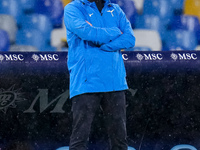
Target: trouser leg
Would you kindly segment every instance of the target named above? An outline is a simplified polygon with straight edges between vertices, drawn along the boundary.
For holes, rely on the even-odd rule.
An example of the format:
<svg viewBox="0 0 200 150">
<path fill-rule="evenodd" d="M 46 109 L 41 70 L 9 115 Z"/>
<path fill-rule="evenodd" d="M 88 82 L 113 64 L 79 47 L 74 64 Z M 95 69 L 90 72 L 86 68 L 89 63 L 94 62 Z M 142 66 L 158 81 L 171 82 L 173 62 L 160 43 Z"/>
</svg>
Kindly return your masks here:
<svg viewBox="0 0 200 150">
<path fill-rule="evenodd" d="M 110 141 L 110 144 L 111 150 L 127 150 L 127 142 L 126 123 L 126 104 L 125 95 L 124 91 L 120 91 L 116 92 L 113 92 L 105 93 L 103 98 L 102 101 L 101 105 L 104 112 L 104 116 L 107 129 Z"/>
<path fill-rule="evenodd" d="M 96 111 L 99 108 L 100 104 L 100 97 L 97 95 L 99 94 L 85 94 L 77 96 L 73 98 L 72 99 L 72 103 L 73 121 L 73 126 L 72 133 L 70 139 L 70 150 L 86 150 L 87 148 L 87 144 L 89 137 L 91 126 L 92 121 Z"/>
</svg>

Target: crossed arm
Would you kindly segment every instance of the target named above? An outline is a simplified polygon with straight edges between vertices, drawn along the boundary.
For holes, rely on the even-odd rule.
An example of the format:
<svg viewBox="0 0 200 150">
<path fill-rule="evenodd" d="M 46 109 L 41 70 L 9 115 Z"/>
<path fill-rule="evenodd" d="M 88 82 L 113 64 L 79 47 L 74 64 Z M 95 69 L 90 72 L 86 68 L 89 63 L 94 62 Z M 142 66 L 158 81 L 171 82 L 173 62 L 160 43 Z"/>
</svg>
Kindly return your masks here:
<svg viewBox="0 0 200 150">
<path fill-rule="evenodd" d="M 100 49 L 107 51 L 115 51 L 126 48 L 133 47 L 135 44 L 135 37 L 134 37 L 132 29 L 128 20 L 127 20 L 125 15 L 119 7 L 120 14 L 119 19 L 120 17 L 120 27 L 103 28 L 91 26 L 93 25 L 87 21 L 83 19 L 84 17 L 83 13 L 76 7 L 72 5 L 70 5 L 65 7 L 64 19 L 67 29 L 74 33 L 75 34 L 82 39 L 93 43 L 96 45 L 101 45 Z"/>
</svg>

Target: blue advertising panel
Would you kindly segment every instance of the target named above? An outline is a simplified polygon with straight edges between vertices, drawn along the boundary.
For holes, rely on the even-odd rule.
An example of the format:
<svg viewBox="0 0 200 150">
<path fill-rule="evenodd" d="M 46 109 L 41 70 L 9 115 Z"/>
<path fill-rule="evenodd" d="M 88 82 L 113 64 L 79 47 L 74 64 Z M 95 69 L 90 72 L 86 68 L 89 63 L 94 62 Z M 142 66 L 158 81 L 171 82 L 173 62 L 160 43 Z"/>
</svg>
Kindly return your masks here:
<svg viewBox="0 0 200 150">
<path fill-rule="evenodd" d="M 127 80 L 130 89 L 126 91 L 127 107 L 127 124 L 128 140 L 129 146 L 133 147 L 137 150 L 169 150 L 178 144 L 190 145 L 200 150 L 200 142 L 199 138 L 200 132 L 200 75 L 200 52 L 194 51 L 187 51 L 137 52 L 123 51 L 123 57 L 127 73 Z M 69 97 L 69 76 L 67 68 L 67 52 L 38 52 L 34 53 L 4 52 L 0 52 L 0 137 L 0 148 L 6 147 L 14 142 L 26 142 L 30 144 L 37 150 L 54 150 L 62 146 L 68 146 L 72 123 L 71 104 Z M 100 108 L 94 120 L 90 137 L 89 146 L 90 150 L 106 150 L 107 140 L 108 139 L 103 121 L 103 115 Z"/>
</svg>

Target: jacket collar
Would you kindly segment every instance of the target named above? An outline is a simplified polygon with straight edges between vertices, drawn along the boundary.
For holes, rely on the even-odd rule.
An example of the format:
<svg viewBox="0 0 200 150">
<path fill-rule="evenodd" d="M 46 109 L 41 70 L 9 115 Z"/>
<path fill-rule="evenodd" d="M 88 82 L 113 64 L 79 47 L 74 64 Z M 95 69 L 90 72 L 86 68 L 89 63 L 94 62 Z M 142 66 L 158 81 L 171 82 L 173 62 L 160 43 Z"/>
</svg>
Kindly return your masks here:
<svg viewBox="0 0 200 150">
<path fill-rule="evenodd" d="M 93 4 L 93 2 L 89 2 L 88 0 L 77 0 L 80 1 L 85 4 L 89 5 L 89 6 Z M 108 5 L 110 2 L 110 0 L 103 0 L 105 1 L 105 5 Z"/>
</svg>

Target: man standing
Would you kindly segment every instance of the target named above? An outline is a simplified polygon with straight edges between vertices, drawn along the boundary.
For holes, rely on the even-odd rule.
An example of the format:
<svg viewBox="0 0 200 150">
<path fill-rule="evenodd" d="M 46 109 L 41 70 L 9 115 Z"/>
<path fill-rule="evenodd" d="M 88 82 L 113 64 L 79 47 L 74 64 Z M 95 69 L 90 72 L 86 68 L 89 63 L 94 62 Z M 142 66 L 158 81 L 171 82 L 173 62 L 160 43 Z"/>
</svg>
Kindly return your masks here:
<svg viewBox="0 0 200 150">
<path fill-rule="evenodd" d="M 106 125 L 110 141 L 110 150 L 127 150 L 126 131 L 126 106 L 124 90 L 128 89 L 126 78 L 126 74 L 121 52 L 121 49 L 130 48 L 135 45 L 135 38 L 131 26 L 124 13 L 118 5 L 109 2 L 109 0 L 76 0 L 66 5 L 64 12 L 64 20 L 67 31 L 67 39 L 69 47 L 68 56 L 68 68 L 70 76 L 70 97 L 72 101 L 73 123 L 73 127 L 72 134 L 70 138 L 70 150 L 86 150 L 92 121 L 96 111 L 101 106 L 104 113 Z"/>
</svg>

